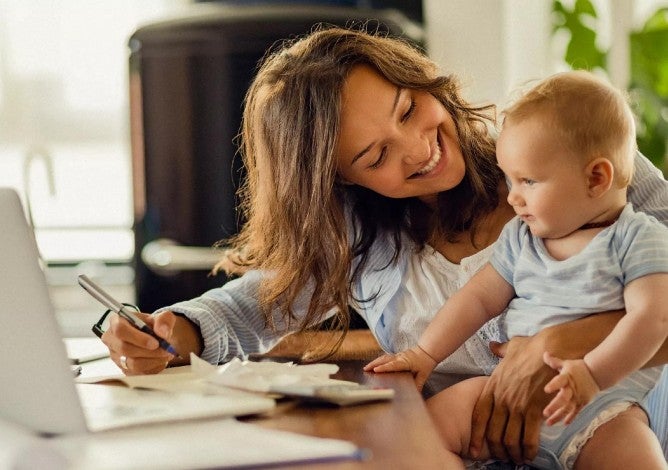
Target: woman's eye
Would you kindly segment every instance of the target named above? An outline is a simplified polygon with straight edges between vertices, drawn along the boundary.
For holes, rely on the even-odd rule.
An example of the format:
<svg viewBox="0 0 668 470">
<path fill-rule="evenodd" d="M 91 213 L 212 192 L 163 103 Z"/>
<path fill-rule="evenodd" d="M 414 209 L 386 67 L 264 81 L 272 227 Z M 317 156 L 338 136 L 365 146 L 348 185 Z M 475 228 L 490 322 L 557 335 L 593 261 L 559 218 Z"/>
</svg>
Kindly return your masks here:
<svg viewBox="0 0 668 470">
<path fill-rule="evenodd" d="M 536 182 L 537 181 L 530 179 L 525 179 L 527 178 L 523 179 L 523 183 L 528 186 L 533 186 Z"/>
<path fill-rule="evenodd" d="M 379 158 L 374 162 L 368 166 L 368 168 L 373 169 L 375 169 L 381 166 L 385 159 L 387 151 L 384 147 L 381 151 Z"/>
<path fill-rule="evenodd" d="M 411 98 L 410 105 L 407 111 L 402 115 L 401 120 L 402 123 L 409 119 L 415 110 L 416 104 L 414 99 L 412 99 Z"/>
</svg>

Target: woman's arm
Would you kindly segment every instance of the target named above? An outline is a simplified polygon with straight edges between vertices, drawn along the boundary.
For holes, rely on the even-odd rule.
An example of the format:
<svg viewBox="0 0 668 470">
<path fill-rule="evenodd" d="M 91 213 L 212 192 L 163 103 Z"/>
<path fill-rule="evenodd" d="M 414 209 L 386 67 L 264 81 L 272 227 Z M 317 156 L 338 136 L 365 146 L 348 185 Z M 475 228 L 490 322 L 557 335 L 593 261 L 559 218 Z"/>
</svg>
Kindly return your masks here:
<svg viewBox="0 0 668 470">
<path fill-rule="evenodd" d="M 298 317 L 287 324 L 281 312 L 275 310 L 273 318 L 267 321 L 258 304 L 258 289 L 263 275 L 257 271 L 249 271 L 241 277 L 209 291 L 197 298 L 175 304 L 157 311 L 152 315 L 141 315 L 145 322 L 152 326 L 157 334 L 171 342 L 181 357 L 175 358 L 159 348 L 155 339 L 131 327 L 127 322 L 114 317 L 110 328 L 103 336 L 103 340 L 110 350 L 112 359 L 120 366 L 120 356 L 126 356 L 127 373 L 158 373 L 169 364 L 178 365 L 189 362 L 189 353 L 193 352 L 208 362 L 215 364 L 228 361 L 235 357 L 246 358 L 249 354 L 267 351 L 286 335 L 296 330 L 301 325 Z M 308 288 L 303 293 L 294 306 L 294 312 L 298 315 L 306 311 L 309 295 Z M 266 326 L 273 322 L 274 329 Z"/>
<path fill-rule="evenodd" d="M 544 364 L 542 357 L 544 350 L 563 358 L 580 359 L 604 340 L 623 316 L 623 310 L 593 315 L 574 321 L 548 327 L 532 337 L 516 337 L 503 345 L 492 345 L 493 352 L 504 358 L 492 374 L 475 407 L 473 416 L 470 455 L 475 457 L 486 439 L 492 455 L 499 459 L 521 463 L 532 459 L 537 455 L 540 427 L 543 421 L 542 410 L 549 402 L 549 397 L 543 390 L 544 386 L 555 375 L 554 371 Z M 668 341 L 664 341 L 662 347 L 645 366 L 654 366 L 668 363 Z"/>
</svg>

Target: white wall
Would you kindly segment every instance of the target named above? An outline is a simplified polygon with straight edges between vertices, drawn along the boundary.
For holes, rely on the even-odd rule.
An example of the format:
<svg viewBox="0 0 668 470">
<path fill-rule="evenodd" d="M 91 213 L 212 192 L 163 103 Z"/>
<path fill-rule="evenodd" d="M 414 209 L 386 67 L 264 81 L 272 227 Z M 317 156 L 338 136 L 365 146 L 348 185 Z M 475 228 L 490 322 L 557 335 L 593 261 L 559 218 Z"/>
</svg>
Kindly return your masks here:
<svg viewBox="0 0 668 470">
<path fill-rule="evenodd" d="M 551 0 L 424 0 L 424 7 L 429 53 L 441 66 L 444 72 L 457 74 L 466 86 L 466 97 L 475 102 L 492 102 L 502 106 L 510 91 L 529 80 L 542 77 L 566 68 L 561 59 L 568 38 L 562 35 L 552 42 L 551 29 Z M 629 77 L 629 50 L 628 37 L 630 30 L 640 29 L 649 16 L 660 7 L 668 7 L 668 0 L 592 0 L 598 12 L 597 29 L 597 40 L 600 47 L 608 51 L 608 75 L 613 84 L 621 88 L 627 88 Z M 563 0 L 564 5 L 571 6 L 575 0 Z"/>
<path fill-rule="evenodd" d="M 465 94 L 472 102 L 493 102 L 501 105 L 510 91 L 528 80 L 544 76 L 552 70 L 552 55 L 549 39 L 551 2 L 543 0 L 425 0 L 424 4 L 429 54 L 440 64 L 444 72 L 457 74 L 466 87 Z"/>
</svg>

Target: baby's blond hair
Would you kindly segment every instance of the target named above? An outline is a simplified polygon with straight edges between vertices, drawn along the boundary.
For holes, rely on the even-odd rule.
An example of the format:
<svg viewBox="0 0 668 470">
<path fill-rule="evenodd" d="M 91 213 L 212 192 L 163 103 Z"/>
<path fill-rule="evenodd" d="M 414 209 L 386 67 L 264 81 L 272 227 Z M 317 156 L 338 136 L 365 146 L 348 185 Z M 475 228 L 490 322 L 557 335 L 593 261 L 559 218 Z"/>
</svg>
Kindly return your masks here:
<svg viewBox="0 0 668 470">
<path fill-rule="evenodd" d="M 519 123 L 528 118 L 537 116 L 544 120 L 549 130 L 554 132 L 573 153 L 581 155 L 586 162 L 598 157 L 603 157 L 610 160 L 615 170 L 615 183 L 617 187 L 626 187 L 632 179 L 634 158 L 637 147 L 635 136 L 635 121 L 626 97 L 622 92 L 589 72 L 581 71 L 570 71 L 553 75 L 541 81 L 503 111 L 504 124 Z"/>
</svg>

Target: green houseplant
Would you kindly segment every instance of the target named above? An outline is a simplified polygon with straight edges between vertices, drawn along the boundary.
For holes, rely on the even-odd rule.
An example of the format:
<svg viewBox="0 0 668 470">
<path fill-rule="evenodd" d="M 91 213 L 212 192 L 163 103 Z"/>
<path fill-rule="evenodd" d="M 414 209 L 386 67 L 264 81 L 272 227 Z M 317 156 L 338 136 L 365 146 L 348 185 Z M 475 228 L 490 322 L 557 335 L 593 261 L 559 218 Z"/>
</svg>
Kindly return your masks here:
<svg viewBox="0 0 668 470">
<path fill-rule="evenodd" d="M 647 20 L 641 29 L 630 34 L 630 77 L 629 92 L 634 110 L 638 118 L 637 139 L 639 150 L 666 174 L 666 159 L 668 136 L 668 8 L 660 8 Z M 577 0 L 570 9 L 559 0 L 555 0 L 552 7 L 553 17 L 553 34 L 565 30 L 571 35 L 563 58 L 572 68 L 592 70 L 596 68 L 607 70 L 607 51 L 600 49 L 596 42 L 596 31 L 589 26 L 598 20 L 596 9 L 590 0 Z"/>
</svg>

